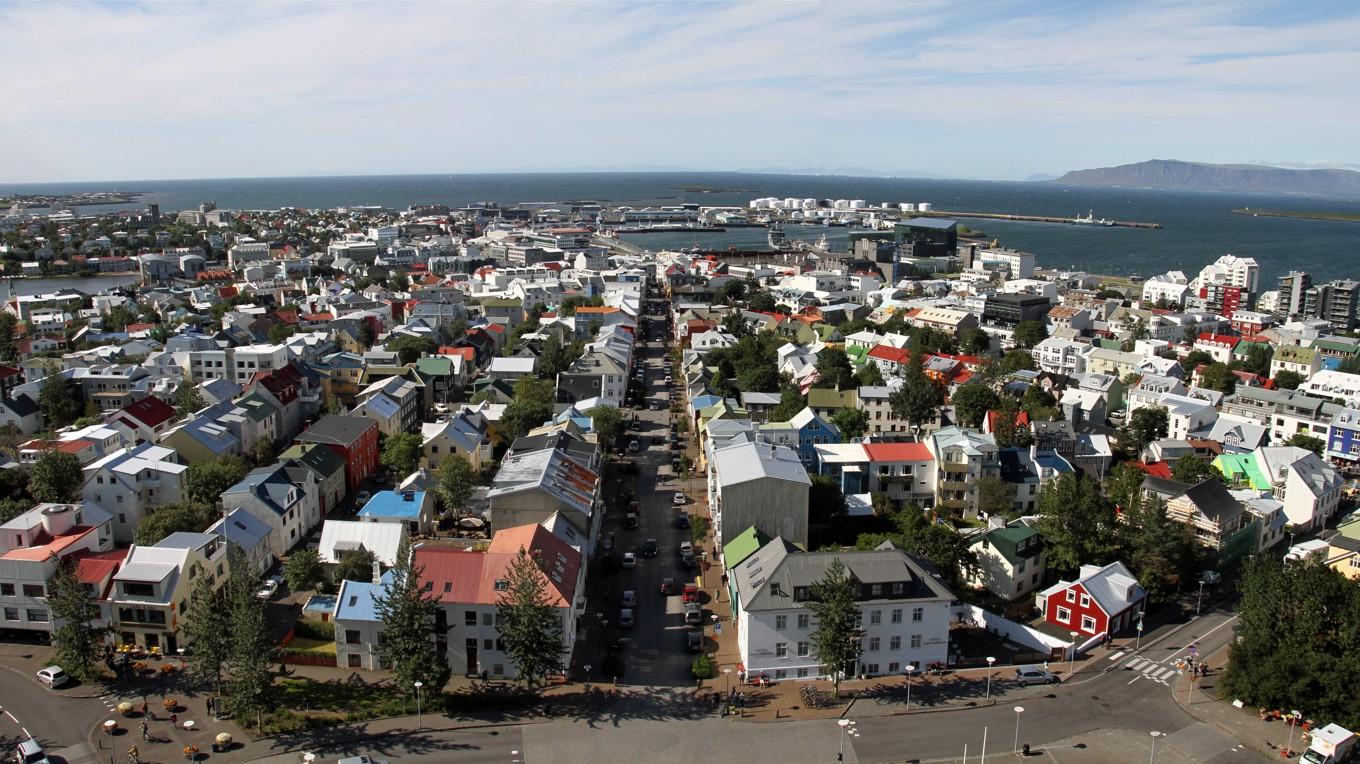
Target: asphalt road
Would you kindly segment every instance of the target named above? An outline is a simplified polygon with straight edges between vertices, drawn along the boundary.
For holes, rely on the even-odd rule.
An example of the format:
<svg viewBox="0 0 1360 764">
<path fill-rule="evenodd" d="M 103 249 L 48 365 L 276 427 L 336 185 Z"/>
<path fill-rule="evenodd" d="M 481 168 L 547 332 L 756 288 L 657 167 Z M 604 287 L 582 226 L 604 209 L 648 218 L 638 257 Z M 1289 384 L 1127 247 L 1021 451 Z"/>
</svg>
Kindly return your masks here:
<svg viewBox="0 0 1360 764">
<path fill-rule="evenodd" d="M 504 727 L 409 735 L 396 738 L 376 738 L 360 743 L 318 747 L 307 752 L 317 753 L 316 764 L 330 764 L 342 758 L 367 754 L 377 758 L 403 762 L 438 762 L 455 761 L 470 764 L 520 764 L 526 761 L 521 727 Z M 299 764 L 302 754 L 292 751 L 254 760 L 265 764 Z"/>
<path fill-rule="evenodd" d="M 582 655 L 593 664 L 590 678 L 604 682 L 613 678 L 600 675 L 601 645 L 619 638 L 625 640 L 625 674 L 619 681 L 632 685 L 671 686 L 688 684 L 691 657 L 686 650 L 686 627 L 680 596 L 661 596 L 659 587 L 664 578 L 674 578 L 678 588 L 695 573 L 680 566 L 679 543 L 689 539 L 689 531 L 676 527 L 677 509 L 672 500 L 678 486 L 670 478 L 671 450 L 667 439 L 671 431 L 668 408 L 669 387 L 665 385 L 667 344 L 651 340 L 659 331 L 657 323 L 649 322 L 637 354 L 638 364 L 645 369 L 646 408 L 624 412 L 638 417 L 638 422 L 629 424 L 628 439 L 636 438 L 642 450 L 627 457 L 637 463 L 636 494 L 641 509 L 638 529 L 625 529 L 623 511 L 610 512 L 603 521 L 602 534 L 614 533 L 617 558 L 630 551 L 638 555 L 636 568 L 610 570 L 597 559 L 591 565 L 588 584 L 587 644 Z M 624 591 L 635 591 L 638 601 L 633 628 L 621 628 L 617 623 Z M 653 559 L 641 556 L 645 540 L 656 539 L 659 553 Z M 608 485 L 607 491 L 628 491 L 630 485 Z M 660 410 L 650 408 L 654 400 Z M 625 484 L 634 476 L 624 476 Z M 683 508 L 693 510 L 693 502 Z"/>
<path fill-rule="evenodd" d="M 72 746 L 85 742 L 88 736 L 109 714 L 103 698 L 68 698 L 40 684 L 27 672 L 6 663 L 0 663 L 0 730 L 0 739 L 6 742 L 33 737 L 49 750 Z M 67 685 L 60 692 L 71 692 L 90 689 Z"/>
</svg>

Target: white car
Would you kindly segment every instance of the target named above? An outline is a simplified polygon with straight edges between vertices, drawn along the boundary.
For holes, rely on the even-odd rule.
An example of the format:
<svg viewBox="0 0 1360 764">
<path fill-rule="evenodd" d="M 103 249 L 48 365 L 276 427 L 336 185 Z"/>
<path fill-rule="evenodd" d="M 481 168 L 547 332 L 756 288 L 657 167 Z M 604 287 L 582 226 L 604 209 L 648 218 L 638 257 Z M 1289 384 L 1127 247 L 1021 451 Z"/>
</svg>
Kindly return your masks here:
<svg viewBox="0 0 1360 764">
<path fill-rule="evenodd" d="M 682 555 L 687 554 L 694 554 L 694 548 L 692 542 L 688 541 L 682 541 L 679 545 L 679 550 Z"/>
<path fill-rule="evenodd" d="M 1051 672 L 1045 669 L 1029 666 L 1017 668 L 1015 672 L 1015 678 L 1018 683 L 1026 685 L 1041 684 L 1055 684 L 1059 681 L 1058 677 Z"/>
<path fill-rule="evenodd" d="M 687 499 L 686 495 L 682 492 L 675 492 L 673 496 L 673 505 L 683 505 L 687 503 Z"/>
<path fill-rule="evenodd" d="M 66 684 L 69 680 L 68 676 L 60 666 L 51 665 L 36 672 L 37 679 L 43 684 L 51 688 L 56 688 Z"/>
<path fill-rule="evenodd" d="M 635 552 L 627 552 L 623 554 L 622 559 L 621 566 L 626 569 L 635 568 L 637 564 L 637 558 Z"/>
<path fill-rule="evenodd" d="M 270 600 L 278 590 L 280 582 L 276 577 L 272 577 L 266 580 L 256 594 L 257 599 L 265 601 Z"/>
</svg>

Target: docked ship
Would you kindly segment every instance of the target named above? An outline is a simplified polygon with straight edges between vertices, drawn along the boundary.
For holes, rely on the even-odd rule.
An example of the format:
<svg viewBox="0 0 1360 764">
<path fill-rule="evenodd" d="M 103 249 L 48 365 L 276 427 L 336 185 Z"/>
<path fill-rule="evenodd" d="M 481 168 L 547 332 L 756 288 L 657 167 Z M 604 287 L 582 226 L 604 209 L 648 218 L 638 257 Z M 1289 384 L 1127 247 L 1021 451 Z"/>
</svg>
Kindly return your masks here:
<svg viewBox="0 0 1360 764">
<path fill-rule="evenodd" d="M 769 247 L 775 250 L 783 250 L 787 248 L 788 244 L 788 239 L 779 222 L 775 221 L 770 223 L 767 234 L 767 242 Z"/>
<path fill-rule="evenodd" d="M 1093 211 L 1088 209 L 1087 215 L 1083 217 L 1077 217 L 1072 220 L 1073 224 L 1084 225 L 1097 225 L 1111 227 L 1115 225 L 1113 220 L 1103 218 L 1097 219 L 1093 217 Z"/>
</svg>

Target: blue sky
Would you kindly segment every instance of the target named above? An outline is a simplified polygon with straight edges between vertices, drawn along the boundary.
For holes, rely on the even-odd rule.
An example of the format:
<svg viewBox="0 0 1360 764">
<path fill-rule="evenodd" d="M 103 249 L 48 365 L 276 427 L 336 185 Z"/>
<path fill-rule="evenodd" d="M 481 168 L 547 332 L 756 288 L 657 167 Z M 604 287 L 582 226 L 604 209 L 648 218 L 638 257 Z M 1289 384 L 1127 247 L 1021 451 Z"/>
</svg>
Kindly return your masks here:
<svg viewBox="0 0 1360 764">
<path fill-rule="evenodd" d="M 1354 136 L 1360 120 L 1360 7 L 1353 3 L 1151 2 L 771 2 L 571 2 L 0 4 L 0 61 L 8 81 L 0 102 L 0 182 L 165 178 L 666 168 L 725 170 L 847 171 L 1006 179 L 1159 158 L 1319 167 L 1360 167 Z"/>
</svg>

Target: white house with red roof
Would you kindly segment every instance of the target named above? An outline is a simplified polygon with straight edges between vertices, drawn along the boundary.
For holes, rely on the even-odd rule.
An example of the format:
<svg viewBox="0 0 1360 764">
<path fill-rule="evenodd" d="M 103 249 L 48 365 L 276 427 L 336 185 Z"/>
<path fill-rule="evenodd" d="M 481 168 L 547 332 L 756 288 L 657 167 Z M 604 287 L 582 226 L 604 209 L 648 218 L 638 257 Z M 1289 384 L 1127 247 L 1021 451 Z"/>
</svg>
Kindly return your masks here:
<svg viewBox="0 0 1360 764">
<path fill-rule="evenodd" d="M 917 502 L 923 505 L 933 504 L 936 483 L 934 457 L 927 445 L 919 442 L 907 443 L 865 443 L 863 447 L 869 459 L 869 492 L 874 493 L 885 493 L 895 502 Z"/>
<path fill-rule="evenodd" d="M 125 551 L 113 552 L 113 526 L 111 516 L 101 508 L 78 504 L 41 504 L 0 526 L 0 629 L 51 632 L 51 619 L 47 599 L 47 584 L 57 572 L 57 566 L 69 560 L 77 564 L 76 576 L 93 587 L 97 598 L 103 598 Z M 80 562 L 87 558 L 91 561 L 86 566 Z"/>
<path fill-rule="evenodd" d="M 1211 333 L 1201 333 L 1193 344 L 1193 350 L 1203 351 L 1209 355 L 1217 362 L 1225 364 L 1231 363 L 1233 351 L 1240 341 L 1240 337 Z"/>
<path fill-rule="evenodd" d="M 909 352 L 904 348 L 899 348 L 884 344 L 880 344 L 869 350 L 866 356 L 866 362 L 875 363 L 885 378 L 898 375 L 905 367 L 909 359 Z"/>
<path fill-rule="evenodd" d="M 1144 606 L 1146 592 L 1123 562 L 1115 561 L 1104 566 L 1082 565 L 1077 581 L 1060 581 L 1036 595 L 1036 606 L 1044 615 L 1046 622 L 1070 632 L 1077 632 L 1082 640 L 1106 634 L 1115 634 L 1135 626 Z"/>
<path fill-rule="evenodd" d="M 160 436 L 170 429 L 177 417 L 177 412 L 173 406 L 153 396 L 149 396 L 132 403 L 112 414 L 106 419 L 106 424 L 118 430 L 128 445 L 158 442 Z"/>
</svg>

